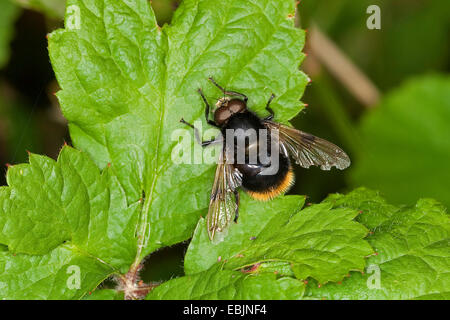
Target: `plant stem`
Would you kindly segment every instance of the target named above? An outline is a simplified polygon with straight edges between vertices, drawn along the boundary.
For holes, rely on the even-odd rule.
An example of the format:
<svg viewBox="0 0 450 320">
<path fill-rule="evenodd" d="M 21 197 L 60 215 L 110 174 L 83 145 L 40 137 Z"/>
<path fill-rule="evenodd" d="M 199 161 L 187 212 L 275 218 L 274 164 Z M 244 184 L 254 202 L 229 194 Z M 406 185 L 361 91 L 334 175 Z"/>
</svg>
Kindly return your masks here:
<svg viewBox="0 0 450 320">
<path fill-rule="evenodd" d="M 337 47 L 335 43 L 324 34 L 316 24 L 313 24 L 310 30 L 309 37 L 309 47 L 312 53 L 330 72 L 333 76 L 337 78 L 340 83 L 363 105 L 367 108 L 371 108 L 377 105 L 380 95 L 379 90 L 372 82 L 347 56 L 341 49 Z"/>
</svg>

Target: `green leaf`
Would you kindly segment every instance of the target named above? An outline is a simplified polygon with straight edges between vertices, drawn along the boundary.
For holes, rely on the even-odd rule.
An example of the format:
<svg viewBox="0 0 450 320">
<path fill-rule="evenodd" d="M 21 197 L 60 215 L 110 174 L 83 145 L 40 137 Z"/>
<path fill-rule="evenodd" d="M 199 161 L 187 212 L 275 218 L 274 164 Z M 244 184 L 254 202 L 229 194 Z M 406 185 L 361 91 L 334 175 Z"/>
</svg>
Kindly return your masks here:
<svg viewBox="0 0 450 320">
<path fill-rule="evenodd" d="M 14 23 L 17 17 L 20 12 L 18 7 L 8 0 L 5 0 L 0 3 L 0 68 L 4 66 L 8 62 L 10 49 L 10 42 L 12 38 L 13 34 Z"/>
<path fill-rule="evenodd" d="M 354 185 L 366 185 L 382 192 L 386 195 L 387 199 L 396 203 L 405 203 L 412 204 L 420 197 L 433 197 L 450 207 L 450 160 L 450 125 L 450 77 L 434 75 L 421 77 L 410 81 L 387 96 L 374 111 L 368 114 L 361 123 L 362 143 L 365 147 L 360 153 L 351 172 L 351 180 Z"/>
<path fill-rule="evenodd" d="M 364 188 L 359 188 L 345 195 L 333 194 L 328 196 L 325 201 L 332 203 L 334 208 L 349 208 L 357 210 L 360 212 L 356 220 L 364 225 L 371 230 L 376 228 L 387 220 L 391 218 L 394 213 L 398 211 L 398 209 L 395 205 L 388 204 L 384 198 L 380 196 L 379 192 Z"/>
<path fill-rule="evenodd" d="M 113 289 L 97 289 L 84 297 L 84 300 L 124 300 L 124 293 Z"/>
<path fill-rule="evenodd" d="M 297 280 L 290 278 L 278 278 L 273 274 L 251 275 L 240 272 L 227 270 L 221 270 L 219 265 L 207 270 L 207 271 L 174 279 L 164 283 L 151 291 L 147 297 L 148 300 L 159 300 L 163 299 L 182 300 L 224 300 L 234 299 L 241 300 L 277 300 L 288 299 L 292 300 L 301 298 L 304 292 L 304 284 Z"/>
<path fill-rule="evenodd" d="M 277 223 L 284 223 L 290 216 L 299 211 L 304 204 L 304 197 L 296 196 L 288 196 L 281 198 L 277 198 L 269 202 L 251 201 L 248 196 L 243 194 L 240 205 L 240 211 L 246 213 L 240 215 L 239 222 L 230 228 L 225 241 L 214 244 L 210 243 L 204 219 L 200 220 L 185 256 L 184 262 L 185 274 L 194 274 L 208 269 L 221 259 L 225 260 L 230 258 L 252 242 L 258 237 L 260 233 Z M 203 258 L 199 259 L 200 255 Z"/>
<path fill-rule="evenodd" d="M 0 258 L 1 272 L 0 287 L 8 287 L 9 291 L 0 290 L 1 298 L 27 298 L 36 294 L 41 298 L 79 298 L 89 290 L 93 290 L 103 279 L 116 272 L 126 272 L 136 256 L 136 238 L 135 231 L 141 202 L 127 205 L 124 192 L 117 180 L 111 173 L 109 168 L 105 169 L 102 174 L 86 154 L 66 146 L 62 149 L 57 162 L 47 157 L 30 154 L 30 164 L 23 164 L 10 167 L 7 173 L 8 187 L 0 187 L 0 243 L 8 245 L 8 251 L 3 252 Z M 80 269 L 82 286 L 75 293 L 67 289 L 66 280 L 71 276 L 65 272 L 69 265 L 77 265 Z M 29 286 L 33 288 L 30 292 L 17 290 Z M 40 288 L 45 288 L 39 293 Z M 17 291 L 11 290 L 16 287 Z"/>
<path fill-rule="evenodd" d="M 363 238 L 367 235 L 367 229 L 353 220 L 359 211 L 347 209 L 332 209 L 332 204 L 328 203 L 316 204 L 299 211 L 304 202 L 304 197 L 292 196 L 279 198 L 267 203 L 255 203 L 246 196 L 240 201 L 245 215 L 241 215 L 239 223 L 231 228 L 225 241 L 216 244 L 209 241 L 204 219 L 200 221 L 185 257 L 185 271 L 190 274 L 205 270 L 219 261 L 226 261 L 225 268 L 230 269 L 239 269 L 264 262 L 288 262 L 296 277 L 301 280 L 312 277 L 323 283 L 330 281 L 339 281 L 351 270 L 363 270 L 365 265 L 365 257 L 374 251 Z M 265 265 L 260 271 L 258 267 L 255 272 L 262 272 L 266 269 L 271 271 L 275 270 L 282 274 L 286 274 L 285 264 L 277 267 L 273 265 Z"/>
<path fill-rule="evenodd" d="M 171 159 L 171 152 L 177 143 L 171 137 L 175 129 L 187 129 L 179 121 L 181 117 L 191 122 L 198 119 L 204 122 L 204 105 L 196 90 L 201 87 L 213 104 L 221 93 L 206 80 L 211 75 L 222 85 L 242 92 L 249 96 L 249 105 L 252 110 L 265 114 L 264 107 L 272 92 L 277 95 L 272 105 L 279 121 L 288 121 L 303 108 L 299 101 L 308 78 L 297 69 L 303 58 L 304 31 L 294 28 L 295 1 L 255 0 L 251 1 L 229 0 L 217 1 L 185 0 L 177 10 L 171 24 L 161 29 L 157 26 L 154 14 L 147 0 L 68 0 L 65 29 L 52 32 L 49 41 L 50 58 L 62 90 L 58 94 L 64 115 L 68 119 L 71 136 L 76 147 L 88 153 L 101 169 L 109 163 L 125 192 L 129 203 L 133 203 L 145 195 L 144 203 L 138 228 L 140 254 L 141 258 L 160 247 L 170 245 L 190 238 L 200 215 L 206 210 L 215 167 L 210 164 L 188 165 L 175 164 Z"/>
<path fill-rule="evenodd" d="M 351 273 L 350 277 L 339 284 L 329 284 L 320 288 L 314 284 L 307 287 L 306 297 L 312 299 L 449 299 L 450 295 L 450 222 L 449 217 L 442 205 L 433 200 L 427 199 L 421 199 L 413 207 L 402 207 L 394 209 L 378 196 L 371 201 L 367 195 L 373 192 L 363 189 L 359 189 L 346 196 L 336 195 L 329 199 L 336 206 L 342 208 L 363 209 L 360 219 L 370 226 L 371 234 L 367 239 L 378 254 L 368 258 L 367 264 L 369 268 L 365 274 Z"/>
<path fill-rule="evenodd" d="M 278 96 L 273 105 L 280 121 L 287 121 L 303 109 L 299 100 L 308 79 L 297 68 L 303 58 L 304 33 L 294 27 L 293 15 L 295 6 L 293 1 L 218 1 L 215 6 L 209 1 L 186 0 L 178 9 L 172 25 L 159 29 L 147 0 L 69 0 L 65 20 L 66 29 L 53 32 L 49 40 L 49 51 L 53 66 L 62 90 L 58 94 L 64 114 L 68 118 L 72 139 L 81 152 L 65 146 L 56 162 L 46 157 L 30 154 L 30 163 L 10 167 L 7 174 L 8 187 L 0 187 L 0 289 L 0 298 L 81 298 L 112 274 L 128 272 L 130 265 L 136 268 L 145 256 L 160 247 L 185 240 L 191 236 L 200 214 L 205 211 L 213 177 L 214 165 L 177 165 L 171 159 L 171 152 L 177 142 L 170 139 L 173 131 L 182 127 L 178 120 L 182 117 L 191 121 L 202 118 L 204 106 L 196 91 L 201 86 L 209 97 L 218 97 L 221 93 L 205 80 L 212 74 L 222 85 L 240 90 L 249 95 L 251 109 L 263 113 L 266 101 L 272 92 Z M 81 283 L 73 288 L 68 283 L 73 267 L 79 268 Z"/>
<path fill-rule="evenodd" d="M 55 299 L 79 299 L 89 291 L 93 289 L 114 270 L 106 264 L 69 244 L 65 244 L 44 255 L 13 254 L 5 249 L 0 250 L 0 299 L 38 299 L 42 300 Z M 79 268 L 79 286 L 77 286 L 77 279 L 70 277 L 77 276 L 72 268 Z"/>
</svg>

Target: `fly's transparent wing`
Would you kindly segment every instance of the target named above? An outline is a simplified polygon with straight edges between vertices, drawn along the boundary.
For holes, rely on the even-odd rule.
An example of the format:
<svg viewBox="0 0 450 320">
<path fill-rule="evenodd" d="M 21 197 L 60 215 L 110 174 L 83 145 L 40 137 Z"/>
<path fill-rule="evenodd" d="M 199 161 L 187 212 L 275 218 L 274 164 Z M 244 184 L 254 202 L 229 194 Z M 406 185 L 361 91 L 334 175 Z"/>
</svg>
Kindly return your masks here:
<svg viewBox="0 0 450 320">
<path fill-rule="evenodd" d="M 211 192 L 209 208 L 207 218 L 207 223 L 209 238 L 215 242 L 219 242 L 223 240 L 227 233 L 230 222 L 232 221 L 238 208 L 235 197 L 235 190 L 242 184 L 242 175 L 233 166 L 226 161 L 226 153 L 222 152 L 221 157 L 217 166 L 215 176 L 213 187 Z"/>
<path fill-rule="evenodd" d="M 323 170 L 330 170 L 333 166 L 341 170 L 345 169 L 349 166 L 351 162 L 348 156 L 343 150 L 332 143 L 296 129 L 271 121 L 266 120 L 265 123 L 270 130 L 279 130 L 279 138 L 282 145 L 290 154 L 297 164 L 305 168 L 309 168 L 311 166 L 319 166 Z"/>
</svg>

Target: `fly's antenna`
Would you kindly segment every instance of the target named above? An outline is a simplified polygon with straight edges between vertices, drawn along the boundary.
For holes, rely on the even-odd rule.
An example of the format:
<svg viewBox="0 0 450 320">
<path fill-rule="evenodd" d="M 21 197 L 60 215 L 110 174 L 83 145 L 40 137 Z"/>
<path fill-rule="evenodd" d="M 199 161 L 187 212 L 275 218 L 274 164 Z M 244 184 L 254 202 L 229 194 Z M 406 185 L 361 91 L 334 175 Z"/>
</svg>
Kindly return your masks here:
<svg viewBox="0 0 450 320">
<path fill-rule="evenodd" d="M 224 96 L 223 98 L 225 98 L 226 95 L 231 96 L 237 96 L 241 98 L 246 102 L 248 101 L 248 97 L 245 95 L 241 93 L 234 91 L 228 91 L 217 83 L 212 77 L 207 78 L 219 89 L 223 92 Z"/>
</svg>

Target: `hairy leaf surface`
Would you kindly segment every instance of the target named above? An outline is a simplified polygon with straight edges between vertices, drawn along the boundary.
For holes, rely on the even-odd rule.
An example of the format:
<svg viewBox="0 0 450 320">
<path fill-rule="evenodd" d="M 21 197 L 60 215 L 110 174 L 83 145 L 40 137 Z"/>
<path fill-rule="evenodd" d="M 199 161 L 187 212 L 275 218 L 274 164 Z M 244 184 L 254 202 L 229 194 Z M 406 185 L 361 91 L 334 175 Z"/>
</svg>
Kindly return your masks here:
<svg viewBox="0 0 450 320">
<path fill-rule="evenodd" d="M 450 295 L 450 220 L 445 208 L 434 200 L 426 199 L 421 199 L 413 207 L 394 207 L 388 204 L 374 192 L 364 189 L 358 189 L 346 196 L 336 195 L 329 199 L 335 206 L 343 208 L 357 208 L 362 210 L 359 220 L 369 226 L 372 233 L 367 239 L 378 254 L 368 258 L 366 273 L 362 274 L 354 272 L 340 284 L 330 284 L 320 287 L 316 285 L 308 285 L 306 297 L 316 299 L 447 299 Z"/>
<path fill-rule="evenodd" d="M 360 224 L 352 220 L 358 215 L 358 211 L 350 209 L 332 209 L 331 203 L 314 204 L 299 211 L 304 202 L 304 197 L 289 196 L 274 200 L 267 204 L 260 203 L 256 204 L 247 197 L 243 199 L 242 206 L 247 214 L 231 229 L 225 241 L 218 244 L 207 241 L 208 236 L 203 220 L 200 221 L 186 255 L 185 262 L 185 269 L 187 273 L 194 273 L 204 270 L 218 262 L 226 261 L 225 268 L 230 269 L 238 269 L 266 262 L 288 262 L 297 279 L 304 280 L 311 276 L 323 284 L 329 281 L 339 281 L 351 270 L 363 270 L 365 265 L 365 257 L 374 252 L 364 239 L 368 231 Z"/>
<path fill-rule="evenodd" d="M 189 275 L 168 281 L 155 289 L 146 298 L 150 300 L 156 299 L 193 300 L 211 300 L 226 299 L 249 300 L 258 300 L 271 299 L 269 300 L 300 299 L 304 291 L 304 283 L 291 278 L 278 278 L 273 274 L 251 275 L 236 271 L 221 270 L 219 265 L 208 270 L 194 275 Z"/>
<path fill-rule="evenodd" d="M 203 119 L 204 105 L 196 91 L 201 86 L 212 105 L 222 94 L 206 80 L 213 75 L 217 81 L 228 88 L 241 91 L 250 97 L 249 106 L 261 114 L 272 92 L 278 96 L 272 105 L 280 121 L 288 121 L 302 109 L 300 99 L 308 78 L 297 69 L 303 57 L 304 32 L 294 27 L 295 1 L 287 1 L 187 0 L 178 8 L 171 25 L 159 28 L 148 0 L 68 0 L 66 9 L 65 29 L 54 31 L 49 38 L 49 53 L 61 90 L 58 95 L 64 115 L 68 119 L 72 139 L 79 152 L 64 146 L 57 162 L 42 156 L 30 155 L 30 163 L 11 167 L 7 173 L 8 186 L 0 188 L 0 294 L 2 298 L 82 298 L 112 273 L 127 273 L 131 264 L 135 267 L 153 250 L 188 239 L 192 234 L 199 217 L 206 212 L 215 164 L 177 164 L 172 161 L 171 154 L 178 141 L 172 138 L 175 129 L 185 129 L 179 122 L 181 116 L 190 121 Z M 74 267 L 80 267 L 81 285 L 67 285 Z M 190 145 L 194 145 L 192 134 Z"/>
<path fill-rule="evenodd" d="M 68 7 L 72 10 L 66 16 L 66 28 L 52 33 L 49 43 L 51 60 L 62 90 L 58 94 L 64 114 L 68 120 L 72 138 L 76 147 L 90 154 L 99 167 L 104 168 L 109 162 L 126 194 L 128 202 L 132 203 L 145 196 L 139 229 L 142 257 L 159 247 L 185 240 L 191 236 L 199 217 L 207 208 L 209 192 L 212 184 L 214 164 L 182 165 L 172 163 L 171 153 L 177 142 L 172 137 L 174 130 L 187 128 L 178 122 L 183 116 L 188 122 L 203 118 L 204 105 L 196 90 L 202 88 L 212 104 L 222 94 L 206 80 L 211 75 L 222 85 L 249 95 L 249 108 L 262 113 L 271 93 L 277 94 L 273 106 L 280 121 L 286 121 L 296 115 L 303 107 L 299 101 L 308 78 L 297 69 L 303 57 L 301 52 L 304 42 L 304 32 L 294 27 L 295 1 L 256 0 L 252 1 L 225 0 L 221 1 L 187 0 L 178 8 L 171 24 L 161 28 L 157 26 L 154 14 L 146 0 L 69 0 Z"/>
<path fill-rule="evenodd" d="M 86 293 L 86 289 L 92 290 L 104 279 L 113 273 L 127 271 L 136 256 L 136 226 L 141 203 L 127 204 L 125 193 L 109 168 L 100 173 L 96 166 L 87 155 L 69 147 L 63 147 L 57 162 L 47 157 L 30 154 L 30 163 L 12 166 L 8 170 L 7 175 L 8 187 L 0 187 L 0 243 L 7 245 L 7 250 L 0 255 L 0 263 L 3 277 L 0 277 L 0 287 L 9 288 L 5 291 L 0 289 L 0 297 L 17 299 L 30 297 L 49 298 L 63 297 L 68 298 L 80 297 Z M 67 283 L 72 274 L 66 270 L 72 265 L 79 269 L 81 288 L 69 290 Z M 14 290 L 10 288 L 30 286 L 34 289 L 30 291 L 26 290 Z"/>
</svg>

